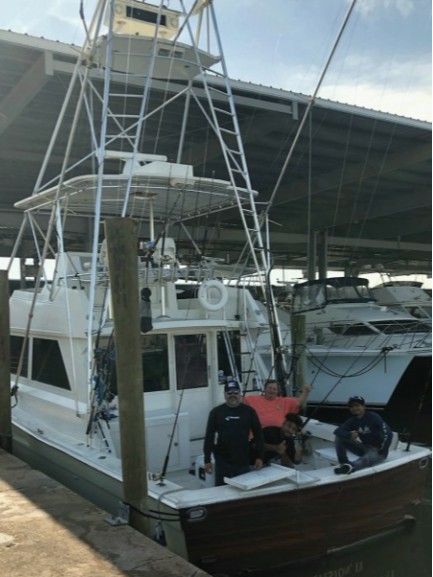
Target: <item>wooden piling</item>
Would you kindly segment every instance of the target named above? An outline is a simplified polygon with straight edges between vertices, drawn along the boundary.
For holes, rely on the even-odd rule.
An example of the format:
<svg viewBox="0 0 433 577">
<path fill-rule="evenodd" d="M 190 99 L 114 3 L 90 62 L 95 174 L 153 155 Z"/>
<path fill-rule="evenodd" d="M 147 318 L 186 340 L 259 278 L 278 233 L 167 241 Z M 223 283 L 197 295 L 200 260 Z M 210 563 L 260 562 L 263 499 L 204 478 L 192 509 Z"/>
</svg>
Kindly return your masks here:
<svg viewBox="0 0 433 577">
<path fill-rule="evenodd" d="M 0 270 L 0 448 L 8 452 L 12 452 L 11 404 L 10 383 L 10 325 L 9 302 L 9 287 L 7 270 Z"/>
<path fill-rule="evenodd" d="M 138 282 L 137 245 L 138 223 L 131 218 L 112 218 L 105 221 L 105 230 L 109 268 L 112 306 L 115 331 L 115 340 L 121 453 L 122 459 L 123 487 L 124 500 L 130 507 L 130 525 L 150 537 L 150 525 L 147 518 L 140 513 L 147 511 L 147 487 L 144 420 L 144 404 L 140 323 Z"/>
</svg>

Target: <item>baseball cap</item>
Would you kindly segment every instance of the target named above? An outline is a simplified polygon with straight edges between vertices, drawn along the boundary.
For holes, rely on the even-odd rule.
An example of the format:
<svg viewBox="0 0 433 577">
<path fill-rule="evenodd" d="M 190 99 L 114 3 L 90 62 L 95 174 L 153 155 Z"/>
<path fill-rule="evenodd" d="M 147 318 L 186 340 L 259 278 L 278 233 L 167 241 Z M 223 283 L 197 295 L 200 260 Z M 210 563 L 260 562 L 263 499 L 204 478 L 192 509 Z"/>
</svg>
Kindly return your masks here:
<svg viewBox="0 0 433 577">
<path fill-rule="evenodd" d="M 365 399 L 361 396 L 353 396 L 348 399 L 348 403 L 349 407 L 350 405 L 355 403 L 363 405 L 365 405 Z"/>
<path fill-rule="evenodd" d="M 224 390 L 227 393 L 233 393 L 237 394 L 241 392 L 241 390 L 238 382 L 234 380 L 230 380 L 232 381 L 228 381 L 225 385 Z"/>
</svg>

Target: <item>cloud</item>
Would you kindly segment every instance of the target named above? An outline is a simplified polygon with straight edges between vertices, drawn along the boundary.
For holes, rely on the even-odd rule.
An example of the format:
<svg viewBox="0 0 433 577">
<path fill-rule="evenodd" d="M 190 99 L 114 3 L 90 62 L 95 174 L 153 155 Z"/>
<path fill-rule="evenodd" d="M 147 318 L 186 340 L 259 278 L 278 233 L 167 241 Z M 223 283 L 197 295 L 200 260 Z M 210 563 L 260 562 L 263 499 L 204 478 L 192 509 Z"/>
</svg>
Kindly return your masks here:
<svg viewBox="0 0 433 577">
<path fill-rule="evenodd" d="M 363 17 L 370 17 L 375 14 L 377 14 L 381 11 L 392 11 L 396 10 L 404 17 L 408 17 L 414 10 L 414 0 L 362 0 L 362 2 L 358 2 L 356 8 Z"/>
<path fill-rule="evenodd" d="M 432 107 L 431 98 L 422 89 L 407 91 L 403 89 L 394 88 L 391 90 L 384 90 L 380 89 L 374 84 L 365 83 L 355 86 L 350 84 L 328 85 L 319 93 L 319 97 L 343 103 L 348 104 L 416 119 L 431 122 L 432 120 Z"/>
</svg>

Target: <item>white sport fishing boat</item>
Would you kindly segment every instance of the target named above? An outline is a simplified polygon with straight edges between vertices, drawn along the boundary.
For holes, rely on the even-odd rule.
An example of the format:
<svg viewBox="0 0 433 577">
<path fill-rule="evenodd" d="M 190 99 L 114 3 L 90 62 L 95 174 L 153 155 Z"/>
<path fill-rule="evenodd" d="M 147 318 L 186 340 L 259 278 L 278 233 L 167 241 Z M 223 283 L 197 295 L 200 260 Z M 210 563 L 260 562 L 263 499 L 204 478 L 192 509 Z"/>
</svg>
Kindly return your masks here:
<svg viewBox="0 0 433 577">
<path fill-rule="evenodd" d="M 134 0 L 100 1 L 72 81 L 79 86 L 77 102 L 72 87 L 53 136 L 53 142 L 64 129 L 69 135 L 62 171 L 56 179 L 43 183 L 52 148 L 51 144 L 33 195 L 18 202 L 33 233 L 41 265 L 33 289 L 15 290 L 10 298 L 13 422 L 14 447 L 30 459 L 40 458 L 78 491 L 90 486 L 90 497 L 116 515 L 119 501 L 137 510 L 137 504 L 125 502 L 122 472 L 122 419 L 118 359 L 119 338 L 113 316 L 113 251 L 100 226 L 114 216 L 136 223 L 137 309 L 140 294 L 140 318 L 136 318 L 142 364 L 148 498 L 138 514 L 149 517 L 153 532 L 174 552 L 211 573 L 231 575 L 285 565 L 323 555 L 395 528 L 416 515 L 424 489 L 430 450 L 401 444 L 395 434 L 389 457 L 383 464 L 343 478 L 334 474 L 333 426 L 310 419 L 304 425 L 304 461 L 295 470 L 275 465 L 228 480 L 228 485 L 215 487 L 211 476 L 204 474 L 202 450 L 208 411 L 223 400 L 224 375 L 240 376 L 234 354 L 247 352 L 258 385 L 268 371 L 259 357 L 254 360 L 248 345 L 270 322 L 247 290 L 224 284 L 216 263 L 201 257 L 196 266 L 180 262 L 171 230 L 206 214 L 235 207 L 245 227 L 247 242 L 255 248 L 249 231 L 261 232 L 227 76 L 218 75 L 218 111 L 211 96 L 211 65 L 221 59 L 197 46 L 203 16 L 208 13 L 217 33 L 212 1 L 197 1 L 187 13 L 181 5 L 178 11 Z M 207 108 L 202 107 L 204 119 L 210 123 L 227 158 L 227 180 L 195 176 L 193 167 L 141 148 L 146 119 L 155 112 L 149 104 L 150 85 L 156 76 L 159 83 L 173 76 L 184 81 L 178 92 L 197 99 L 191 80 L 199 77 L 207 97 Z M 67 221 L 78 216 L 87 216 L 93 232 L 91 252 L 68 251 L 63 233 Z M 80 162 L 70 160 L 75 133 L 85 117 L 93 145 Z M 122 101 L 129 93 L 115 87 L 120 75 L 139 102 L 137 116 L 125 115 Z M 54 276 L 48 281 L 44 270 L 46 256 L 56 256 Z M 179 31 L 190 31 L 191 46 L 179 42 Z M 256 267 L 266 267 L 267 256 L 263 250 Z M 49 216 L 47 230 L 42 233 L 40 218 Z M 243 186 L 239 187 L 232 173 L 242 174 Z M 224 132 L 220 127 L 217 116 L 224 115 Z M 92 161 L 99 169 L 94 173 L 87 171 Z M 198 33 L 191 33 L 192 22 L 198 22 Z M 102 21 L 109 25 L 102 34 Z M 65 113 L 73 105 L 74 115 Z"/>
<path fill-rule="evenodd" d="M 309 364 L 308 378 L 316 382 L 310 398 L 312 404 L 337 407 L 345 407 L 345 399 L 361 389 L 371 405 L 378 409 L 385 409 L 394 395 L 398 395 L 399 389 L 406 390 L 408 377 L 416 372 L 417 378 L 411 382 L 411 395 L 418 405 L 421 392 L 430 376 L 431 350 L 431 321 L 415 318 L 407 312 L 379 305 L 370 291 L 367 279 L 359 277 L 336 277 L 304 282 L 294 286 L 291 312 L 292 316 L 305 315 L 307 356 Z M 413 412 L 407 417 L 413 420 Z"/>
<path fill-rule="evenodd" d="M 347 417 L 346 399 L 360 392 L 368 399 L 370 407 L 386 415 L 387 420 L 401 432 L 408 433 L 413 427 L 413 422 L 419 415 L 420 404 L 431 389 L 431 319 L 416 319 L 403 309 L 379 305 L 370 291 L 367 279 L 358 277 L 336 277 L 298 283 L 288 293 L 289 299 L 280 299 L 276 306 L 282 345 L 291 377 L 297 374 L 297 362 L 305 363 L 304 377 L 313 387 L 308 399 L 308 413 L 338 422 Z M 274 359 L 271 341 L 268 333 L 262 332 L 257 337 L 256 350 L 268 370 L 272 370 Z M 298 334 L 294 328 L 299 317 L 305 317 L 306 334 Z M 427 440 L 424 431 L 416 431 L 417 440 Z M 428 398 L 422 411 L 428 410 Z"/>
</svg>

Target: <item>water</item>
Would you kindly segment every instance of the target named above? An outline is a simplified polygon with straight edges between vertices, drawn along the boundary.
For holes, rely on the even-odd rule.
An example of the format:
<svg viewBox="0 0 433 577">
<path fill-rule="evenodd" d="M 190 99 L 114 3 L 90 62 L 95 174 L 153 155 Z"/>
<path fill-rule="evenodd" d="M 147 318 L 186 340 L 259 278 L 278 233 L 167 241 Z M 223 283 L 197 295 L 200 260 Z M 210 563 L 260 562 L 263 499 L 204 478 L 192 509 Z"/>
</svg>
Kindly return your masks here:
<svg viewBox="0 0 433 577">
<path fill-rule="evenodd" d="M 383 539 L 373 544 L 361 546 L 356 552 L 337 556 L 331 559 L 318 563 L 270 574 L 268 577 L 407 577 L 411 576 L 418 577 L 431 577 L 431 563 L 432 559 L 431 538 L 431 506 L 426 506 L 424 520 L 412 533 L 404 533 Z"/>
<path fill-rule="evenodd" d="M 416 525 L 410 529 L 401 530 L 370 543 L 362 545 L 350 552 L 337 554 L 327 559 L 279 571 L 274 571 L 262 576 L 265 577 L 426 577 L 432 577 L 432 518 L 431 495 L 431 477 L 424 498 L 420 506 L 420 513 Z"/>
</svg>

